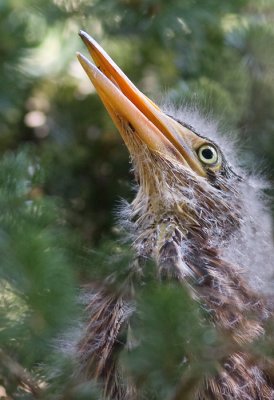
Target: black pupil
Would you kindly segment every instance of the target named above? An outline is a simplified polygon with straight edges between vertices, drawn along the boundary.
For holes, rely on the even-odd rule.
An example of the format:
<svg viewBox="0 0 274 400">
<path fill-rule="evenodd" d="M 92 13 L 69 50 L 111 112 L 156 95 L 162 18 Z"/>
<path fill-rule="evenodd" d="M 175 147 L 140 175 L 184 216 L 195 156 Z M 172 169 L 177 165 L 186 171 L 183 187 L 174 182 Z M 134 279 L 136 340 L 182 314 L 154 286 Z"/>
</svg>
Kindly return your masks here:
<svg viewBox="0 0 274 400">
<path fill-rule="evenodd" d="M 214 155 L 212 150 L 208 148 L 202 150 L 202 155 L 205 159 L 209 160 L 213 158 L 213 154 Z"/>
</svg>

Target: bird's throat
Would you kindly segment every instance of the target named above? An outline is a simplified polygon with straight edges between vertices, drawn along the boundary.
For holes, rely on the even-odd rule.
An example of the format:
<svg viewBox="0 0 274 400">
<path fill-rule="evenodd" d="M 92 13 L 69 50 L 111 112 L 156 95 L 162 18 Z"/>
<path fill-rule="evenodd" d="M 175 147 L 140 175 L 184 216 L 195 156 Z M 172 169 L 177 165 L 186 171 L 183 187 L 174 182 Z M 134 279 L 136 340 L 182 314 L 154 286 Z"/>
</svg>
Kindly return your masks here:
<svg viewBox="0 0 274 400">
<path fill-rule="evenodd" d="M 246 343 L 251 342 L 263 333 L 262 322 L 269 314 L 266 306 L 261 298 L 255 294 L 242 278 L 240 269 L 237 265 L 233 265 L 223 257 L 221 249 L 214 245 L 206 233 L 200 226 L 181 214 L 168 213 L 156 216 L 146 211 L 138 220 L 136 224 L 136 238 L 133 244 L 139 258 L 146 260 L 150 259 L 154 261 L 156 278 L 162 281 L 172 280 L 187 287 L 195 301 L 201 303 L 208 311 L 210 318 L 214 320 L 218 328 L 231 336 L 232 340 L 238 343 Z"/>
</svg>

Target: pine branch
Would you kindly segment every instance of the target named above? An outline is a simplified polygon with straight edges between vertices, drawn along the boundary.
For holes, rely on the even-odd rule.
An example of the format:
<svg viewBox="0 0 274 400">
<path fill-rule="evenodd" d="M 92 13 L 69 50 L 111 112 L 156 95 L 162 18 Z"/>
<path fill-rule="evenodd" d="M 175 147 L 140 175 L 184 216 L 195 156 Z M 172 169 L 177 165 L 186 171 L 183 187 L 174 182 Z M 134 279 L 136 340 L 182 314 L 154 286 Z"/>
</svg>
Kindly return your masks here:
<svg viewBox="0 0 274 400">
<path fill-rule="evenodd" d="M 33 378 L 31 374 L 22 367 L 19 363 L 14 360 L 0 348 L 0 362 L 9 372 L 15 379 L 18 383 L 18 385 L 22 387 L 23 390 L 32 394 L 35 399 L 41 398 L 42 390 L 37 381 Z"/>
</svg>

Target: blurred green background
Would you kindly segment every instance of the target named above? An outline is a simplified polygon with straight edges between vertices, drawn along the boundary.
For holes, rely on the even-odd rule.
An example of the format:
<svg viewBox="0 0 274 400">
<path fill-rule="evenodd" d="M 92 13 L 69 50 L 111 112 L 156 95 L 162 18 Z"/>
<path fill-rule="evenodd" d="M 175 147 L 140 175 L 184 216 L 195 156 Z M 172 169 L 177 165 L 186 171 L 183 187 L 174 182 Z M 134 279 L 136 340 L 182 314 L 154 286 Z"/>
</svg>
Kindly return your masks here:
<svg viewBox="0 0 274 400">
<path fill-rule="evenodd" d="M 139 88 L 154 99 L 170 98 L 177 103 L 190 99 L 225 123 L 228 129 L 234 132 L 238 129 L 242 138 L 240 142 L 250 149 L 249 158 L 251 168 L 255 170 L 265 168 L 269 177 L 273 179 L 274 161 L 274 23 L 274 1 L 233 0 L 228 2 L 183 0 L 158 1 L 150 0 L 58 0 L 54 1 L 32 0 L 0 0 L 0 29 L 1 33 L 0 54 L 0 107 L 1 111 L 0 130 L 0 153 L 30 145 L 32 156 L 37 156 L 47 175 L 42 191 L 49 195 L 61 197 L 71 225 L 90 244 L 98 243 L 104 235 L 108 235 L 113 224 L 113 207 L 120 196 L 130 198 L 129 168 L 127 151 L 94 90 L 74 56 L 77 49 L 87 54 L 77 34 L 80 29 L 84 29 L 97 39 Z"/>
<path fill-rule="evenodd" d="M 78 309 L 74 303 L 76 286 L 87 280 L 92 266 L 96 269 L 101 262 L 90 249 L 95 249 L 104 254 L 116 234 L 114 210 L 121 197 L 132 199 L 132 178 L 127 150 L 75 56 L 76 50 L 87 54 L 77 32 L 83 28 L 98 41 L 139 88 L 155 101 L 169 99 L 178 105 L 190 101 L 220 121 L 227 131 L 239 136 L 239 144 L 243 149 L 241 163 L 249 166 L 252 171 L 265 172 L 269 180 L 274 180 L 274 0 L 203 0 L 34 0 L 0 0 L 0 150 L 2 158 L 0 169 L 0 187 L 1 225 L 0 235 L 2 295 L 0 305 L 0 315 L 3 328 L 0 333 L 2 344 L 14 358 L 24 366 L 30 368 L 42 361 L 49 348 L 47 343 L 64 328 L 64 323 L 70 323 Z M 0 369 L 0 382 L 7 388 L 10 383 L 6 374 Z"/>
</svg>

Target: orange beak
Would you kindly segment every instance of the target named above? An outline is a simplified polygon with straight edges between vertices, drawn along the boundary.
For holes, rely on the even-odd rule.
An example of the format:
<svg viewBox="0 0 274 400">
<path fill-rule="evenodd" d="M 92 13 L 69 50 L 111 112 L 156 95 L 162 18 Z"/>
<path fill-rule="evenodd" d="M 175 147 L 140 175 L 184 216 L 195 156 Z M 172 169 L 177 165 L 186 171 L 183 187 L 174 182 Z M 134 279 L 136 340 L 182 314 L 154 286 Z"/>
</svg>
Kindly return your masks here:
<svg viewBox="0 0 274 400">
<path fill-rule="evenodd" d="M 79 53 L 77 55 L 80 62 L 96 89 L 101 99 L 125 141 L 125 125 L 129 126 L 133 132 L 152 152 L 157 152 L 167 158 L 171 158 L 176 161 L 193 170 L 201 176 L 205 176 L 205 172 L 192 149 L 197 139 L 196 135 L 160 110 L 155 104 L 136 88 L 133 84 L 96 41 L 83 31 L 80 31 L 80 35 L 94 61 L 95 65 L 90 62 L 86 57 Z"/>
</svg>

